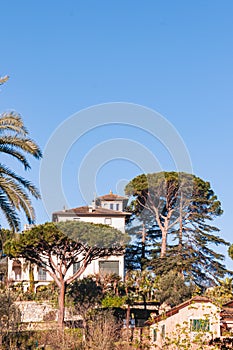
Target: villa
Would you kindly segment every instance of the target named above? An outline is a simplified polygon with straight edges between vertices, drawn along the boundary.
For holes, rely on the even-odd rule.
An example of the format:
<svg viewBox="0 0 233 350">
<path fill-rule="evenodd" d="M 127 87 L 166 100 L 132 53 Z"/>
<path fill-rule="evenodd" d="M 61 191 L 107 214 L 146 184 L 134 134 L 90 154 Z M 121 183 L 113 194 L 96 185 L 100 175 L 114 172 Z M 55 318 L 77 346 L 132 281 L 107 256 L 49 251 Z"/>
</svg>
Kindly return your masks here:
<svg viewBox="0 0 233 350">
<path fill-rule="evenodd" d="M 110 190 L 110 193 L 96 198 L 90 206 L 83 206 L 71 209 L 66 209 L 52 213 L 52 222 L 59 222 L 71 220 L 74 221 L 82 221 L 97 224 L 102 224 L 109 225 L 125 233 L 125 225 L 131 214 L 125 211 L 128 202 L 128 198 L 114 194 Z M 119 256 L 112 256 L 95 260 L 91 262 L 81 276 L 81 278 L 95 274 L 103 274 L 114 273 L 118 275 L 123 279 L 124 277 L 124 255 Z M 22 283 L 25 291 L 28 289 L 30 280 L 29 275 L 29 270 L 27 262 L 21 258 L 19 259 L 8 259 L 8 281 L 14 284 Z M 34 266 L 33 270 L 35 285 L 35 289 L 42 285 L 46 285 L 53 281 L 50 275 L 42 267 Z M 79 267 L 79 263 L 75 263 L 68 272 L 68 275 L 73 275 Z"/>
</svg>

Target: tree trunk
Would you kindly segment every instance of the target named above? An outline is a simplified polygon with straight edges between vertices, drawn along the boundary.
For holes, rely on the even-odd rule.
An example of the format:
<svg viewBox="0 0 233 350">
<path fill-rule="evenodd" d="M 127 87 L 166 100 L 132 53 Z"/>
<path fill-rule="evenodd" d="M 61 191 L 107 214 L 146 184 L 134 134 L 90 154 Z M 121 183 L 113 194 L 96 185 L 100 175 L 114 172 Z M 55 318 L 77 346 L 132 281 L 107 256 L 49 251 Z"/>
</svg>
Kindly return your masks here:
<svg viewBox="0 0 233 350">
<path fill-rule="evenodd" d="M 147 299 L 145 294 L 142 295 L 143 299 L 143 302 L 144 310 L 148 309 L 147 308 Z"/>
<path fill-rule="evenodd" d="M 34 264 L 30 262 L 29 263 L 29 291 L 32 293 L 36 292 L 35 291 L 35 286 L 34 271 Z"/>
<path fill-rule="evenodd" d="M 142 235 L 142 247 L 141 262 L 141 271 L 144 271 L 145 267 L 145 257 L 146 259 L 145 249 L 146 233 L 144 224 L 143 222 Z"/>
<path fill-rule="evenodd" d="M 181 192 L 180 201 L 180 206 L 179 229 L 179 242 L 178 247 L 180 256 L 182 253 L 183 247 L 183 195 Z M 182 266 L 179 272 L 180 272 L 181 277 L 183 278 L 184 281 L 184 272 Z M 182 262 L 182 255 L 181 257 L 180 257 Z"/>
<path fill-rule="evenodd" d="M 164 230 L 162 232 L 162 237 L 161 250 L 160 257 L 162 258 L 166 256 L 167 240 L 167 232 L 168 231 Z"/>
<path fill-rule="evenodd" d="M 129 333 L 130 319 L 130 305 L 128 304 L 127 308 L 126 317 L 126 321 L 127 335 L 127 342 L 129 342 Z"/>
<path fill-rule="evenodd" d="M 59 301 L 58 299 L 59 305 L 58 322 L 59 328 L 62 330 L 64 327 L 64 321 L 65 303 L 65 295 L 66 285 L 64 281 L 62 281 L 60 286 L 59 297 Z"/>
<path fill-rule="evenodd" d="M 180 208 L 179 212 L 180 210 L 179 216 L 180 214 L 179 223 L 179 248 L 180 252 L 182 250 L 183 240 L 183 212 L 182 208 L 183 196 L 181 192 L 180 201 Z"/>
<path fill-rule="evenodd" d="M 179 225 L 179 243 L 178 247 L 180 252 L 182 252 L 183 240 L 183 222 L 182 217 L 181 215 L 179 222 L 180 220 Z"/>
</svg>

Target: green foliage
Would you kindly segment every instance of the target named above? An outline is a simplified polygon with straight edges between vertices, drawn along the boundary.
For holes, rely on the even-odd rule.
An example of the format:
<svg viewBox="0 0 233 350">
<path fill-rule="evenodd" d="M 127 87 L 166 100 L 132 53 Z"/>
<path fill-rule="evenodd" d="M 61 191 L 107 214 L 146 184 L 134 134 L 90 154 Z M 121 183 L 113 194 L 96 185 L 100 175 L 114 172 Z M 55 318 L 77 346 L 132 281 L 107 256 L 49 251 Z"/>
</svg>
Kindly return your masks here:
<svg viewBox="0 0 233 350">
<path fill-rule="evenodd" d="M 197 332 L 190 332 L 190 328 L 188 323 L 186 322 L 181 323 L 183 324 L 177 324 L 174 331 L 166 337 L 163 346 L 164 349 L 181 350 L 181 349 L 186 350 L 194 349 L 197 350 L 206 350 L 210 349 L 210 344 L 209 346 L 210 341 L 212 338 L 209 333 L 209 332 L 205 330 L 201 330 Z M 204 319 L 203 322 L 205 321 Z"/>
<path fill-rule="evenodd" d="M 4 252 L 3 248 L 6 241 L 13 235 L 12 231 L 4 229 L 0 229 L 0 273 L 1 279 L 3 282 L 3 284 L 7 277 L 7 273 L 8 263 L 6 255 Z"/>
<path fill-rule="evenodd" d="M 127 234 L 124 234 L 120 231 L 108 225 L 88 223 L 80 221 L 80 222 L 69 221 L 65 222 L 56 223 L 56 225 L 61 232 L 72 240 L 77 242 L 81 242 L 89 246 L 99 248 L 103 251 L 105 249 L 111 249 L 112 251 L 120 249 L 120 255 L 122 252 L 122 247 L 128 242 L 129 238 Z"/>
<path fill-rule="evenodd" d="M 233 259 L 233 244 L 231 245 L 230 246 L 228 250 L 228 253 L 230 258 Z"/>
<path fill-rule="evenodd" d="M 123 244 L 127 236 L 118 230 L 106 225 L 98 225 L 82 222 L 73 222 L 55 223 L 48 223 L 36 226 L 29 230 L 24 232 L 13 239 L 6 242 L 5 247 L 6 252 L 12 257 L 21 256 L 32 262 L 44 267 L 49 268 L 53 271 L 54 267 L 50 264 L 49 257 L 55 256 L 57 258 L 61 259 L 66 271 L 72 264 L 80 259 L 79 255 L 82 254 L 86 258 L 86 263 L 90 263 L 91 261 L 100 257 L 105 257 L 114 254 L 122 254 L 124 248 Z M 81 261 L 85 260 L 82 256 Z"/>
<path fill-rule="evenodd" d="M 44 300 L 49 301 L 54 305 L 57 305 L 57 301 L 59 292 L 59 290 L 55 282 L 51 282 L 47 285 L 42 285 L 38 287 L 37 286 L 36 293 L 34 293 L 34 300 L 36 301 L 40 301 Z"/>
<path fill-rule="evenodd" d="M 1 228 L 0 231 L 0 258 L 1 258 L 5 255 L 3 249 L 4 245 L 6 241 L 13 237 L 13 232 L 10 230 Z"/>
<path fill-rule="evenodd" d="M 14 304 L 15 298 L 14 293 L 8 289 L 2 289 L 0 292 L 0 338 L 2 339 L 3 349 L 11 349 L 11 343 L 15 343 L 15 339 L 18 334 L 19 336 L 21 318 L 21 314 L 19 308 Z"/>
<path fill-rule="evenodd" d="M 9 337 L 4 339 L 4 343 L 1 349 L 8 350 L 34 350 L 38 349 L 45 350 L 83 350 L 82 344 L 81 333 L 80 329 L 66 329 L 62 334 L 56 330 L 49 329 L 51 330 L 35 331 L 22 331 L 12 335 L 10 340 Z"/>
<path fill-rule="evenodd" d="M 132 271 L 128 271 L 125 277 L 125 282 L 124 282 L 126 293 L 129 296 L 127 297 L 133 301 L 131 302 L 139 301 L 143 301 L 144 305 L 144 308 L 146 308 L 146 302 L 149 301 L 156 301 L 157 299 L 158 278 L 151 272 L 147 270 L 143 271 L 134 270 Z"/>
<path fill-rule="evenodd" d="M 126 304 L 127 298 L 126 296 L 122 297 L 122 296 L 107 295 L 103 298 L 102 303 L 102 307 L 105 308 L 119 308 Z"/>
<path fill-rule="evenodd" d="M 185 321 L 182 325 L 178 324 L 176 325 L 175 329 L 169 337 L 166 337 L 164 348 L 169 348 L 171 345 L 174 350 L 179 350 L 183 349 L 184 350 L 188 350 L 192 348 L 192 345 L 190 337 L 189 327 L 187 323 Z"/>
<path fill-rule="evenodd" d="M 64 320 L 64 310 L 65 292 L 68 285 L 73 282 L 84 272 L 86 268 L 92 261 L 101 257 L 105 257 L 113 255 L 119 255 L 123 254 L 124 248 L 124 243 L 127 236 L 120 231 L 107 225 L 99 225 L 83 222 L 73 222 L 56 223 L 48 223 L 36 226 L 29 230 L 17 235 L 12 239 L 6 242 L 5 246 L 5 250 L 10 257 L 23 257 L 28 261 L 44 268 L 51 276 L 59 288 L 59 323 L 62 328 Z M 80 262 L 80 267 L 72 276 L 67 272 L 75 262 Z"/>
<path fill-rule="evenodd" d="M 76 280 L 70 285 L 68 290 L 67 293 L 72 299 L 74 303 L 76 309 L 81 309 L 85 308 L 85 310 L 89 310 L 95 308 L 96 306 L 100 306 L 102 300 L 104 296 L 103 294 L 103 290 L 101 285 L 97 285 L 96 281 L 92 278 L 91 277 L 87 277 L 80 280 Z"/>
<path fill-rule="evenodd" d="M 227 278 L 224 280 L 220 280 L 218 284 L 216 286 L 209 288 L 205 291 L 205 295 L 209 298 L 216 304 L 220 306 L 221 306 L 230 301 L 233 299 L 233 279 L 231 278 Z"/>
<path fill-rule="evenodd" d="M 161 275 L 173 270 L 181 273 L 199 286 L 206 287 L 216 282 L 228 272 L 223 263 L 224 256 L 214 250 L 214 246 L 229 244 L 218 235 L 219 229 L 211 224 L 214 219 L 222 214 L 221 204 L 211 187 L 209 183 L 191 174 L 172 172 L 161 172 L 144 175 L 139 175 L 128 183 L 125 190 L 127 194 L 133 196 L 130 207 L 133 213 L 129 229 L 133 236 L 133 242 L 127 251 L 128 255 L 127 266 L 131 268 L 140 268 L 140 259 L 143 258 L 142 249 L 145 253 L 145 265 L 151 267 L 156 274 Z M 138 227 L 145 228 L 146 233 L 144 243 L 137 233 Z"/>
<path fill-rule="evenodd" d="M 15 331 L 18 327 L 18 323 L 19 323 L 21 319 L 21 315 L 18 309 L 14 304 L 14 296 L 12 292 L 8 289 L 3 289 L 5 290 L 0 290 L 0 329 L 3 331 Z"/>
<path fill-rule="evenodd" d="M 29 223 L 33 223 L 35 219 L 35 215 L 30 196 L 37 198 L 40 198 L 39 192 L 35 186 L 29 181 L 18 175 L 4 164 L 0 162 L 0 207 L 11 229 L 15 231 L 19 230 L 20 226 L 19 212 L 23 211 Z M 31 168 L 26 156 L 30 155 L 37 159 L 41 158 L 42 154 L 40 149 L 36 143 L 30 138 L 27 130 L 20 115 L 14 112 L 9 112 L 0 114 L 0 153 L 12 157 L 24 166 L 25 171 Z M 0 85 L 7 81 L 9 77 L 0 78 Z"/>
<path fill-rule="evenodd" d="M 172 306 L 175 306 L 191 298 L 195 288 L 194 285 L 190 285 L 190 284 L 185 282 L 182 275 L 181 275 L 176 272 L 171 270 L 171 271 L 164 275 L 159 278 L 157 284 L 157 291 L 156 296 L 159 303 L 161 304 L 165 303 Z"/>
</svg>

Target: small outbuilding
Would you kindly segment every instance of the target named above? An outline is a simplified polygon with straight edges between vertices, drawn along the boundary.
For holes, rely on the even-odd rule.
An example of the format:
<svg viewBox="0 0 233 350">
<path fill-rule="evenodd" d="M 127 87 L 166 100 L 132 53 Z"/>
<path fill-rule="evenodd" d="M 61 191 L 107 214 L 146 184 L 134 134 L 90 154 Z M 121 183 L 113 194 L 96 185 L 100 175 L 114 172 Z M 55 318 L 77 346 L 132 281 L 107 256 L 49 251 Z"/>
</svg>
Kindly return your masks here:
<svg viewBox="0 0 233 350">
<path fill-rule="evenodd" d="M 196 296 L 179 305 L 155 317 L 151 321 L 147 321 L 150 325 L 151 349 L 173 349 L 175 344 L 180 345 L 187 343 L 190 349 L 196 349 L 195 342 L 202 341 L 203 344 L 221 336 L 221 309 L 215 305 L 209 298 L 201 296 Z M 195 345 L 189 345 L 193 343 Z"/>
</svg>

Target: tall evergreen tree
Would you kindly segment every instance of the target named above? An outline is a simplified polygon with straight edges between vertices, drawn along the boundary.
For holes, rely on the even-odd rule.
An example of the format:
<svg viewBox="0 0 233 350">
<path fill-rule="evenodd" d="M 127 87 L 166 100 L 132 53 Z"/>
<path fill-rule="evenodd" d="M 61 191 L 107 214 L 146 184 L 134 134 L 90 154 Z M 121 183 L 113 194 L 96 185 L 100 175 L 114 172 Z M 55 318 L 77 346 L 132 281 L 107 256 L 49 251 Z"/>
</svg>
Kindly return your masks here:
<svg viewBox="0 0 233 350">
<path fill-rule="evenodd" d="M 147 224 L 147 239 L 149 246 L 147 251 L 148 265 L 154 269 L 158 274 L 166 273 L 172 269 L 179 272 L 201 286 L 208 286 L 208 284 L 214 283 L 220 278 L 222 278 L 227 271 L 223 263 L 224 256 L 216 251 L 213 247 L 220 245 L 229 245 L 226 241 L 218 235 L 219 229 L 211 224 L 214 219 L 222 214 L 221 204 L 211 187 L 209 182 L 204 181 L 195 175 L 176 172 L 162 172 L 145 175 L 140 175 L 130 181 L 125 190 L 127 194 L 133 196 L 131 207 L 133 211 L 133 216 L 137 223 L 142 222 Z"/>
</svg>

